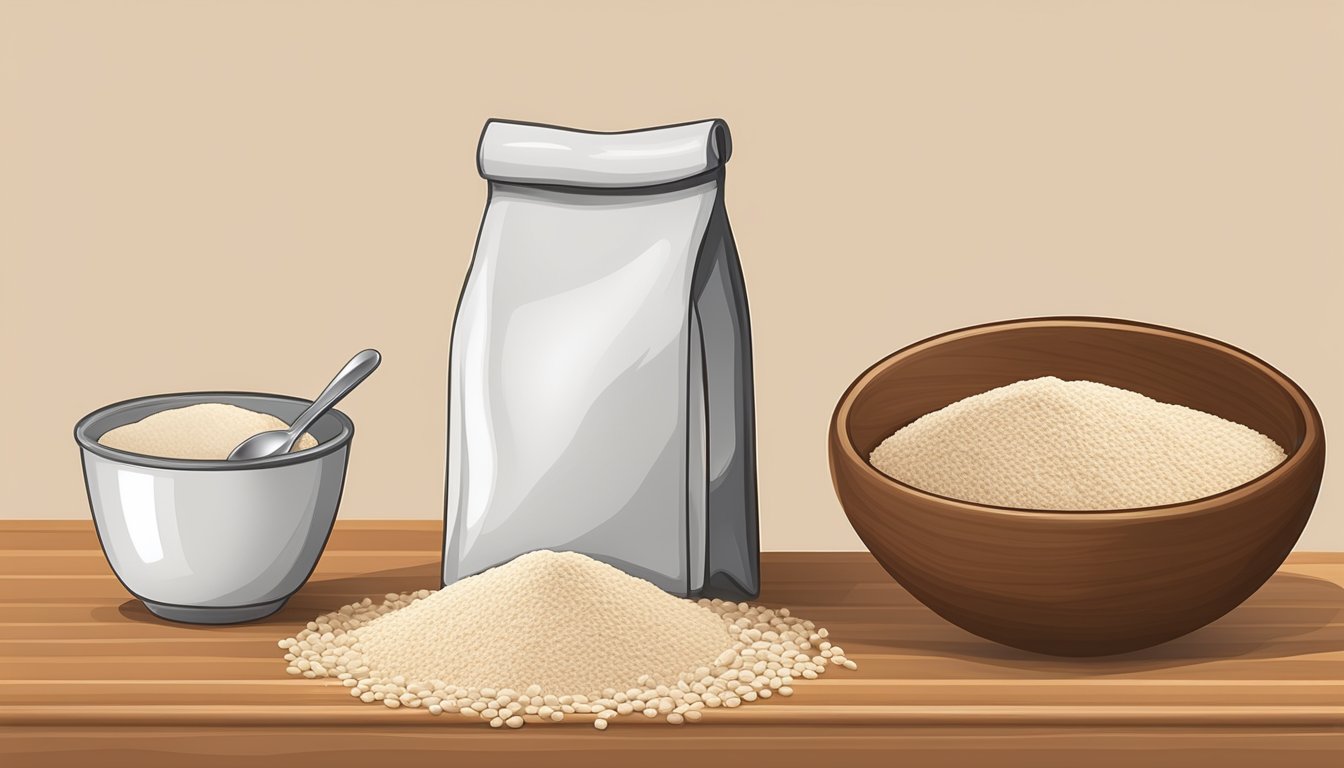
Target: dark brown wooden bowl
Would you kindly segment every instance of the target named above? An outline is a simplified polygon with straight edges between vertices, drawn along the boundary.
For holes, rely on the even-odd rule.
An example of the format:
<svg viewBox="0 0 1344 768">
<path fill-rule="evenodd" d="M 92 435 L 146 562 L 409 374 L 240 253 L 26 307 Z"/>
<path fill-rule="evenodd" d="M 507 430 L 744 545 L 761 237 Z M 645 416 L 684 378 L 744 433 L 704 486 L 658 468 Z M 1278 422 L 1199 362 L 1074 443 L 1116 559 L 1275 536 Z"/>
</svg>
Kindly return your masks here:
<svg viewBox="0 0 1344 768">
<path fill-rule="evenodd" d="M 1028 319 L 971 327 L 926 339 L 888 356 L 860 376 L 841 397 L 831 422 L 829 450 L 833 482 L 846 515 L 872 553 L 899 583 L 940 616 L 975 634 L 1017 648 L 1064 656 L 1104 655 L 1142 649 L 1182 636 L 1226 614 L 1257 590 L 1283 562 L 1307 522 L 1322 479 L 1325 451 L 1324 429 L 1315 406 L 1296 384 L 1261 360 L 1222 342 L 1169 328 L 1104 318 L 1065 317 Z M 1179 504 L 1126 510 L 1065 512 L 1004 508 L 961 501 L 925 492 L 886 476 L 869 465 L 870 451 L 898 428 L 961 399 L 1020 380 L 1050 375 L 1103 383 L 1204 411 L 1248 426 L 1276 440 L 1289 455 L 1281 465 L 1254 480 L 1214 496 Z"/>
</svg>

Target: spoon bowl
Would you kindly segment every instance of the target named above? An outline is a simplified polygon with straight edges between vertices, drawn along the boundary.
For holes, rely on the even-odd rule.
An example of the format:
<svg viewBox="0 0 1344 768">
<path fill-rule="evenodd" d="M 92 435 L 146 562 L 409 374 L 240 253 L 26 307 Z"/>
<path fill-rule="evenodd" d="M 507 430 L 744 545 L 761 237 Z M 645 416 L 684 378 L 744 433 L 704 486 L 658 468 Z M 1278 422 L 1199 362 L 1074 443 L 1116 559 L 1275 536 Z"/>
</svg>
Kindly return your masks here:
<svg viewBox="0 0 1344 768">
<path fill-rule="evenodd" d="M 289 430 L 274 430 L 259 433 L 249 438 L 234 448 L 228 456 L 228 460 L 242 460 L 258 458 L 286 453 L 290 452 L 296 440 Z"/>
</svg>

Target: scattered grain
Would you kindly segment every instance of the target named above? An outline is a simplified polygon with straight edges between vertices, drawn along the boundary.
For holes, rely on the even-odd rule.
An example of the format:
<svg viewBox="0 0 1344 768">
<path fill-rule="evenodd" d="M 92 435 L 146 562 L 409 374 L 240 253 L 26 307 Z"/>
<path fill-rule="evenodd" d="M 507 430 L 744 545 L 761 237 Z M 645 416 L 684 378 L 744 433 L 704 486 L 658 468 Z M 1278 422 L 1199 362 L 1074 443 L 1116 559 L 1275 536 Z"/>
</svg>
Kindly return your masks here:
<svg viewBox="0 0 1344 768">
<path fill-rule="evenodd" d="M 699 721 L 703 708 L 734 707 L 768 697 L 772 690 L 789 697 L 796 678 L 815 678 L 831 664 L 857 665 L 827 643 L 831 658 L 809 655 L 809 638 L 820 644 L 827 631 L 779 609 L 707 599 L 692 601 L 670 596 L 652 585 L 580 554 L 540 551 L 441 589 L 389 595 L 377 606 L 368 598 L 311 621 L 297 636 L 279 641 L 279 648 L 300 652 L 309 669 L 289 663 L 287 672 L 341 678 L 361 701 L 482 718 L 493 727 L 522 728 L 529 714 L 541 722 L 561 722 L 567 714 L 595 714 L 594 727 L 602 731 L 613 718 L 639 713 L 674 724 Z"/>
</svg>

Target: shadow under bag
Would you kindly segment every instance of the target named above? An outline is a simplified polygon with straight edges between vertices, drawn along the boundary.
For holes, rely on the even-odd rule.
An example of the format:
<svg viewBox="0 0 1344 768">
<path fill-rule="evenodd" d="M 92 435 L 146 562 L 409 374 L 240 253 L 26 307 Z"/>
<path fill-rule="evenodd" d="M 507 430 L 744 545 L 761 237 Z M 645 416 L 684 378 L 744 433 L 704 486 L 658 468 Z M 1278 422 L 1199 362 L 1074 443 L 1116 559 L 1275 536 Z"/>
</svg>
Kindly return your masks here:
<svg viewBox="0 0 1344 768">
<path fill-rule="evenodd" d="M 716 120 L 625 133 L 599 134 L 492 119 L 482 134 L 477 161 L 490 193 L 472 264 L 458 305 L 450 355 L 449 421 L 443 581 L 448 584 L 539 549 L 581 552 L 684 597 L 755 598 L 759 583 L 754 411 L 749 322 L 742 273 L 723 203 L 724 168 L 731 148 L 727 124 Z"/>
</svg>

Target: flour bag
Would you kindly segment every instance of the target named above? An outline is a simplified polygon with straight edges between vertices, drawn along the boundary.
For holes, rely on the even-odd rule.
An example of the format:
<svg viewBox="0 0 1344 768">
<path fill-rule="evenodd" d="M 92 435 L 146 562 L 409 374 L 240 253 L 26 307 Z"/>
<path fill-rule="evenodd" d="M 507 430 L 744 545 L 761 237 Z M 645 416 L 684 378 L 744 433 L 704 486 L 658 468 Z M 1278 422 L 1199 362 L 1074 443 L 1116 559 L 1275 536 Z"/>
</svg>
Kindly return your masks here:
<svg viewBox="0 0 1344 768">
<path fill-rule="evenodd" d="M 534 550 L 576 551 L 598 559 L 680 596 L 743 599 L 758 593 L 758 545 L 753 386 L 748 316 L 742 273 L 723 202 L 724 167 L 731 153 L 728 127 L 717 120 L 621 133 L 594 133 L 491 119 L 480 138 L 477 167 L 489 186 L 488 202 L 454 324 L 450 357 L 449 423 L 443 578 L 446 585 Z"/>
</svg>

